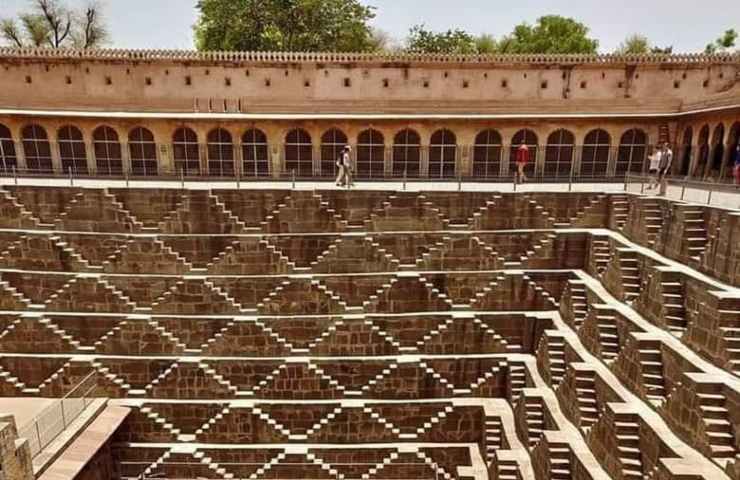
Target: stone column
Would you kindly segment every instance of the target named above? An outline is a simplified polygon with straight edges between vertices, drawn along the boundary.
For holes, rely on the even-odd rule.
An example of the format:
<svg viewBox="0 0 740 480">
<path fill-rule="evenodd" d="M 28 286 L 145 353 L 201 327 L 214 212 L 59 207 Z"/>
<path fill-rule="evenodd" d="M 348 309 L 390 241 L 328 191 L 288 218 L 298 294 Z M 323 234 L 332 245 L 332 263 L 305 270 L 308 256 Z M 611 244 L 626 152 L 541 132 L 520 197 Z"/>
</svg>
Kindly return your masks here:
<svg viewBox="0 0 740 480">
<path fill-rule="evenodd" d="M 429 145 L 422 145 L 420 149 L 420 162 L 419 177 L 424 178 L 428 177 L 429 173 Z"/>
<path fill-rule="evenodd" d="M 269 153 L 271 161 L 272 169 L 272 176 L 279 179 L 283 171 L 284 159 L 284 149 L 281 145 L 277 144 L 273 144 L 269 146 Z"/>
<path fill-rule="evenodd" d="M 128 142 L 124 140 L 120 142 L 121 148 L 122 165 L 122 169 L 124 173 L 131 172 L 132 168 L 131 167 L 131 158 L 129 146 Z"/>
<path fill-rule="evenodd" d="M 53 172 L 60 173 L 67 173 L 62 170 L 61 156 L 59 142 L 54 142 L 56 141 L 49 140 L 50 150 L 51 156 L 52 168 Z"/>
<path fill-rule="evenodd" d="M 22 172 L 26 170 L 27 166 L 25 152 L 23 148 L 23 141 L 15 141 L 14 143 L 16 159 L 17 167 L 16 167 L 18 171 Z"/>
<path fill-rule="evenodd" d="M 93 175 L 97 172 L 93 143 L 90 141 L 86 141 L 85 144 L 86 160 L 88 172 Z"/>
</svg>

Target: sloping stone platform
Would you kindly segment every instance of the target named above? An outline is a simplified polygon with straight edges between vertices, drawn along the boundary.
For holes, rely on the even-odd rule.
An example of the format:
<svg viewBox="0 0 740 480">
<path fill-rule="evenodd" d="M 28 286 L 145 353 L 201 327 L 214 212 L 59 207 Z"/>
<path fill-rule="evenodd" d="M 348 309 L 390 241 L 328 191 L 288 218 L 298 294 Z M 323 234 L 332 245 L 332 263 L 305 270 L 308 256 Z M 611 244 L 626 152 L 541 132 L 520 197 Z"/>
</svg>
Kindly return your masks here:
<svg viewBox="0 0 740 480">
<path fill-rule="evenodd" d="M 345 191 L 102 189 L 46 187 L 5 187 L 0 193 L 0 396 L 61 397 L 90 372 L 98 375 L 98 394 L 132 410 L 114 438 L 113 455 L 123 477 L 286 479 L 718 479 L 740 477 L 740 212 L 626 194 Z"/>
</svg>

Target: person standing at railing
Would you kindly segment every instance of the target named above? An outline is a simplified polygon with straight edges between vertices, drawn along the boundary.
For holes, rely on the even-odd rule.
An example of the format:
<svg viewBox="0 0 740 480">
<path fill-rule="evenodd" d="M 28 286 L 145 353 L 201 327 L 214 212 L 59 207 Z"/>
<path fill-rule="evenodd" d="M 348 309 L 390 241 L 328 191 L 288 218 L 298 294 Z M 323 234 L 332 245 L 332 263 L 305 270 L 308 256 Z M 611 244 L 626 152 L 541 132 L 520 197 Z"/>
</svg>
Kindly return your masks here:
<svg viewBox="0 0 740 480">
<path fill-rule="evenodd" d="M 649 184 L 647 188 L 650 189 L 657 188 L 658 184 L 658 180 L 659 170 L 661 162 L 663 151 L 658 147 L 649 158 L 649 172 L 650 180 Z"/>
<path fill-rule="evenodd" d="M 672 166 L 673 156 L 673 152 L 671 148 L 670 149 L 670 144 L 666 142 L 663 147 L 661 156 L 660 160 L 659 171 L 660 195 L 665 195 L 667 187 L 667 176 L 669 173 Z"/>
<path fill-rule="evenodd" d="M 523 139 L 516 152 L 516 164 L 517 170 L 515 174 L 515 183 L 520 184 L 527 180 L 524 170 L 530 159 L 530 154 L 528 146 L 525 143 Z"/>
<path fill-rule="evenodd" d="M 739 141 L 733 153 L 734 157 L 734 177 L 736 185 L 740 186 L 740 143 Z"/>
</svg>

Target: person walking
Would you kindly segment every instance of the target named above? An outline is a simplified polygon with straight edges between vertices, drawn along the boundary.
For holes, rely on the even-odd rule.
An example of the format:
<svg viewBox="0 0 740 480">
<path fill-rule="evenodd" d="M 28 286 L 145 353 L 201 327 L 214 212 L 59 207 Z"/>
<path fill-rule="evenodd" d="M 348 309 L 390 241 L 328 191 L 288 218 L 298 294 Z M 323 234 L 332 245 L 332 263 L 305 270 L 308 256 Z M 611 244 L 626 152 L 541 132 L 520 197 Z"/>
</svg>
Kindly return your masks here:
<svg viewBox="0 0 740 480">
<path fill-rule="evenodd" d="M 527 180 L 524 170 L 530 159 L 530 154 L 528 146 L 525 143 L 523 139 L 516 152 L 516 158 L 515 158 L 517 170 L 515 174 L 515 183 L 520 184 Z"/>
<path fill-rule="evenodd" d="M 342 150 L 336 162 L 338 173 L 335 184 L 340 187 L 346 186 L 348 179 L 347 169 L 346 165 L 347 163 L 345 157 L 347 156 L 348 146 L 345 146 Z"/>
<path fill-rule="evenodd" d="M 344 151 L 342 156 L 346 185 L 348 188 L 354 186 L 353 175 L 353 168 L 351 154 L 351 147 L 348 145 L 344 147 Z"/>
<path fill-rule="evenodd" d="M 738 143 L 733 154 L 734 156 L 734 177 L 736 185 L 740 186 L 740 141 Z"/>
<path fill-rule="evenodd" d="M 350 157 L 351 147 L 347 145 L 342 150 L 336 164 L 338 168 L 338 175 L 335 184 L 341 187 L 350 187 L 353 185 L 352 174 L 351 155 Z"/>
<path fill-rule="evenodd" d="M 659 175 L 660 195 L 665 195 L 667 187 L 667 177 L 670 171 L 672 166 L 673 156 L 673 152 L 671 148 L 670 149 L 670 144 L 666 142 L 663 147 L 660 160 L 659 169 Z"/>
<path fill-rule="evenodd" d="M 658 186 L 658 177 L 661 161 L 662 154 L 662 150 L 658 147 L 649 158 L 649 175 L 650 177 L 648 186 L 648 190 L 652 189 Z"/>
</svg>

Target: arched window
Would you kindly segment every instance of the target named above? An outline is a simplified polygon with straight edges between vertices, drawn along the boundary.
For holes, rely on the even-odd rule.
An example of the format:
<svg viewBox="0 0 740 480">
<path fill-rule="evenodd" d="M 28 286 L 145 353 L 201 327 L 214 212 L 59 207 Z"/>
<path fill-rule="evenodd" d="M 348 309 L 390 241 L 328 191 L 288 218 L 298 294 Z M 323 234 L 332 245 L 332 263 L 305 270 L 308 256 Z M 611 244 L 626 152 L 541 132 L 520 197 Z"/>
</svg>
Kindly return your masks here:
<svg viewBox="0 0 740 480">
<path fill-rule="evenodd" d="M 109 126 L 100 126 L 93 131 L 93 150 L 95 155 L 96 165 L 96 173 L 102 175 L 119 175 L 123 173 L 122 149 L 117 132 Z"/>
<path fill-rule="evenodd" d="M 501 171 L 502 137 L 496 130 L 489 129 L 481 132 L 476 136 L 473 154 L 473 177 L 480 178 L 499 177 Z"/>
<path fill-rule="evenodd" d="M 645 161 L 647 153 L 647 138 L 645 133 L 639 129 L 631 129 L 623 133 L 620 142 L 616 165 L 616 175 L 623 175 L 628 173 L 637 174 L 644 172 Z"/>
<path fill-rule="evenodd" d="M 538 150 L 538 137 L 531 129 L 521 129 L 512 138 L 510 153 L 509 168 L 510 173 L 516 172 L 516 154 L 517 150 L 523 142 L 529 149 L 529 155 L 530 161 L 525 167 L 524 171 L 527 176 L 532 176 L 535 171 L 535 166 Z"/>
<path fill-rule="evenodd" d="M 729 151 L 726 155 L 726 165 L 724 171 L 724 175 L 727 177 L 733 177 L 734 159 L 734 155 L 736 151 L 738 144 L 740 144 L 740 121 L 733 124 L 730 130 L 727 143 Z"/>
<path fill-rule="evenodd" d="M 17 166 L 17 157 L 11 131 L 4 125 L 0 124 L 0 171 L 4 172 L 11 171 Z"/>
<path fill-rule="evenodd" d="M 297 176 L 308 177 L 313 176 L 313 169 L 312 140 L 310 135 L 304 129 L 294 129 L 287 133 L 285 140 L 285 168 L 288 174 L 294 171 Z"/>
<path fill-rule="evenodd" d="M 711 148 L 711 170 L 710 175 L 713 177 L 719 177 L 725 150 L 724 147 L 724 142 L 725 130 L 723 124 L 720 124 L 715 127 L 712 137 Z"/>
<path fill-rule="evenodd" d="M 189 128 L 185 127 L 181 127 L 176 130 L 173 135 L 173 154 L 176 173 L 186 175 L 196 175 L 200 174 L 200 151 L 196 132 Z"/>
<path fill-rule="evenodd" d="M 82 133 L 77 127 L 71 126 L 64 126 L 58 130 L 58 141 L 62 168 L 63 172 L 84 173 L 88 172 L 85 146 Z"/>
<path fill-rule="evenodd" d="M 321 136 L 320 157 L 320 168 L 321 176 L 330 177 L 336 177 L 337 171 L 336 163 L 342 152 L 342 149 L 348 144 L 347 137 L 341 130 L 334 128 L 327 131 Z"/>
<path fill-rule="evenodd" d="M 412 178 L 418 177 L 420 173 L 420 137 L 414 130 L 406 129 L 399 132 L 395 135 L 393 149 L 393 175 L 399 177 L 405 176 Z"/>
<path fill-rule="evenodd" d="M 700 131 L 698 139 L 698 159 L 692 175 L 694 177 L 703 178 L 709 156 L 709 135 L 710 131 L 708 125 L 704 125 Z"/>
<path fill-rule="evenodd" d="M 141 127 L 137 127 L 129 132 L 129 146 L 131 166 L 131 171 L 133 175 L 151 176 L 158 174 L 157 163 L 157 157 L 156 146 L 152 132 L 145 128 Z"/>
<path fill-rule="evenodd" d="M 217 128 L 208 132 L 207 141 L 208 174 L 212 176 L 235 176 L 234 165 L 234 149 L 231 134 L 226 130 L 222 128 Z"/>
<path fill-rule="evenodd" d="M 689 170 L 692 156 L 693 128 L 689 126 L 684 131 L 682 141 L 681 151 L 678 158 L 680 159 L 680 174 L 685 176 L 689 174 Z"/>
<path fill-rule="evenodd" d="M 243 175 L 249 177 L 268 176 L 270 171 L 269 162 L 267 137 L 261 130 L 255 129 L 250 129 L 243 134 L 242 139 Z"/>
<path fill-rule="evenodd" d="M 52 172 L 52 162 L 51 149 L 47 134 L 43 127 L 36 125 L 30 125 L 23 128 L 22 133 L 22 142 L 28 170 L 33 172 L 42 173 L 48 173 Z"/>
<path fill-rule="evenodd" d="M 356 161 L 357 176 L 363 178 L 379 178 L 384 176 L 384 155 L 385 151 L 384 138 L 382 133 L 373 129 L 369 129 L 362 132 L 358 135 L 357 146 L 357 163 Z"/>
<path fill-rule="evenodd" d="M 608 165 L 610 148 L 610 136 L 604 129 L 593 129 L 585 136 L 582 154 L 580 172 L 580 177 L 606 177 Z"/>
<path fill-rule="evenodd" d="M 544 176 L 548 178 L 566 178 L 570 176 L 572 167 L 575 139 L 574 135 L 570 131 L 563 129 L 558 129 L 548 136 L 547 144 L 545 153 Z"/>
<path fill-rule="evenodd" d="M 429 161 L 429 178 L 450 178 L 455 176 L 457 149 L 455 134 L 451 131 L 446 129 L 442 129 L 433 133 L 430 140 Z"/>
</svg>

